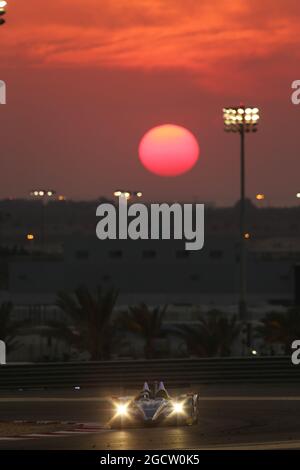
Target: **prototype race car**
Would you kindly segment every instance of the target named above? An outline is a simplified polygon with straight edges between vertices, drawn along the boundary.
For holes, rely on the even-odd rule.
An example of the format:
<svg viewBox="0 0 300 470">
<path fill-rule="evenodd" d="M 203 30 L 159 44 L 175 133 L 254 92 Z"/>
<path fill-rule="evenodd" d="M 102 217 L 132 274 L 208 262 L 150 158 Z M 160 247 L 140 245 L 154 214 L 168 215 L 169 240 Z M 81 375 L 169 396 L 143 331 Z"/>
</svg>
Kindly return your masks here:
<svg viewBox="0 0 300 470">
<path fill-rule="evenodd" d="M 147 382 L 145 382 L 143 389 L 135 398 L 121 397 L 113 399 L 113 404 L 115 408 L 115 414 L 111 419 L 109 424 L 111 428 L 120 428 L 141 425 L 153 426 L 154 425 L 192 425 L 198 423 L 198 414 L 199 410 L 198 403 L 198 394 L 194 393 L 187 393 L 182 395 L 175 399 L 170 397 L 162 381 L 158 385 L 156 381 L 151 391 Z"/>
</svg>

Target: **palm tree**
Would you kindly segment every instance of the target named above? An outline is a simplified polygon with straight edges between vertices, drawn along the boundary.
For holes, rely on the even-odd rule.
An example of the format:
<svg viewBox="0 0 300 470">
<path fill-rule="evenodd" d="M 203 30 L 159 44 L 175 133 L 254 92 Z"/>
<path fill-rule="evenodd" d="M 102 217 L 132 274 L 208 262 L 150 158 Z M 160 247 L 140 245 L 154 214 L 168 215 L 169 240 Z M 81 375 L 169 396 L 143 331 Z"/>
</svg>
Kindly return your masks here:
<svg viewBox="0 0 300 470">
<path fill-rule="evenodd" d="M 0 306 L 0 340 L 3 340 L 6 344 L 7 348 L 11 351 L 16 349 L 19 347 L 19 343 L 16 339 L 16 337 L 20 331 L 19 331 L 23 326 L 27 324 L 27 321 L 11 321 L 11 315 L 13 308 L 12 302 L 3 302 Z"/>
<path fill-rule="evenodd" d="M 204 315 L 199 315 L 197 323 L 181 325 L 177 332 L 185 341 L 190 355 L 193 355 L 201 357 L 224 356 L 229 356 L 231 353 L 232 344 L 239 335 L 241 330 L 241 326 L 237 320 L 236 316 L 228 316 L 217 310 L 213 310 Z"/>
<path fill-rule="evenodd" d="M 143 338 L 144 342 L 144 354 L 147 359 L 153 358 L 155 354 L 155 341 L 160 338 L 164 337 L 166 332 L 163 327 L 163 319 L 168 306 L 166 305 L 162 307 L 157 307 L 152 310 L 144 303 L 139 304 L 141 305 L 129 307 L 129 311 L 122 314 L 122 315 L 119 319 L 120 325 L 129 331 Z"/>
<path fill-rule="evenodd" d="M 265 343 L 271 345 L 278 344 L 282 344 L 284 349 L 285 354 L 289 355 L 291 352 L 291 345 L 294 340 L 300 338 L 300 313 L 299 308 L 293 307 L 284 312 L 269 312 L 261 322 L 262 324 L 256 328 L 256 333 L 263 339 Z"/>
<path fill-rule="evenodd" d="M 118 290 L 111 288 L 105 291 L 98 287 L 95 295 L 91 294 L 89 290 L 86 286 L 81 286 L 74 290 L 75 295 L 64 291 L 58 293 L 57 305 L 64 311 L 71 321 L 71 326 L 61 322 L 51 322 L 50 326 L 56 330 L 56 335 L 61 337 L 71 345 L 82 351 L 89 351 L 91 360 L 102 360 L 109 359 L 113 340 L 113 329 L 111 319 L 118 295 Z"/>
</svg>

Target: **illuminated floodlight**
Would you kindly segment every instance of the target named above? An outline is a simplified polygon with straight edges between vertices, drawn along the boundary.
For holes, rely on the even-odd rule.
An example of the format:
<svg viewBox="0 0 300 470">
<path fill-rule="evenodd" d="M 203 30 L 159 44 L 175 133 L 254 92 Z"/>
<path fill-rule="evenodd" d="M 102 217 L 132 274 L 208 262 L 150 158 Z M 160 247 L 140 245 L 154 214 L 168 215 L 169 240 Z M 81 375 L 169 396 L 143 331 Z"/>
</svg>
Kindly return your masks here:
<svg viewBox="0 0 300 470">
<path fill-rule="evenodd" d="M 47 189 L 48 190 L 42 189 L 35 189 L 30 192 L 30 194 L 31 196 L 43 198 L 44 197 L 51 197 L 55 195 L 57 193 L 53 190 Z"/>
<path fill-rule="evenodd" d="M 142 193 L 141 191 L 124 190 L 120 189 L 115 191 L 114 191 L 113 195 L 116 197 L 121 197 L 127 199 L 127 200 L 134 197 L 141 198 L 143 194 Z"/>
<path fill-rule="evenodd" d="M 3 0 L 0 0 L 0 15 L 1 17 L 5 15 L 6 11 L 7 2 Z M 0 18 L 0 25 L 4 24 L 5 22 L 6 21 L 2 18 Z"/>
<path fill-rule="evenodd" d="M 257 132 L 257 125 L 260 118 L 259 111 L 258 107 L 248 107 L 240 106 L 238 107 L 233 107 L 223 108 L 223 113 L 224 127 L 225 131 L 230 132 Z"/>
</svg>

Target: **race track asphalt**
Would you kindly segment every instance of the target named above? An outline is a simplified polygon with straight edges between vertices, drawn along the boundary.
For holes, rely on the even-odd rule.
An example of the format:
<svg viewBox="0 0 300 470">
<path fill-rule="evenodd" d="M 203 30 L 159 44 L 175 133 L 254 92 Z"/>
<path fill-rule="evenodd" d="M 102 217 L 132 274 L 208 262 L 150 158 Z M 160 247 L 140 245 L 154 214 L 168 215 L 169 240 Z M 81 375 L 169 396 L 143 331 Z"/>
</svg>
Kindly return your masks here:
<svg viewBox="0 0 300 470">
<path fill-rule="evenodd" d="M 262 449 L 277 449 L 300 448 L 300 395 L 298 385 L 267 385 L 215 385 L 194 387 L 201 394 L 199 425 L 188 427 L 162 427 L 143 429 L 138 428 L 119 430 L 111 430 L 105 427 L 113 413 L 112 405 L 107 392 L 95 389 L 79 390 L 65 390 L 4 393 L 0 394 L 0 421 L 28 420 L 33 421 L 72 421 L 77 423 L 94 424 L 99 426 L 99 430 L 68 436 L 47 436 L 28 439 L 8 440 L 0 439 L 0 449 L 70 449 L 127 450 L 140 449 L 144 450 L 161 449 Z"/>
</svg>

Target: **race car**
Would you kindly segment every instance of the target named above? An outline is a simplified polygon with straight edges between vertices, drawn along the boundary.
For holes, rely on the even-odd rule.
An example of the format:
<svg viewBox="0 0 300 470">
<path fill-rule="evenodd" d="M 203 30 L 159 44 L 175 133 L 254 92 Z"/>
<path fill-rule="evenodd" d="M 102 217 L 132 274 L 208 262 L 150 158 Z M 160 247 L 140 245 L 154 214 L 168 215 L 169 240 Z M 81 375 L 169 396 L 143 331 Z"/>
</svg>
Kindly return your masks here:
<svg viewBox="0 0 300 470">
<path fill-rule="evenodd" d="M 155 382 L 152 388 L 145 382 L 142 390 L 135 398 L 125 397 L 113 398 L 113 404 L 115 413 L 112 417 L 109 424 L 112 429 L 116 429 L 141 425 L 145 426 L 162 425 L 192 425 L 198 423 L 198 415 L 199 409 L 198 405 L 199 399 L 197 393 L 186 393 L 176 398 L 171 398 L 164 386 L 163 382 L 159 383 Z"/>
</svg>

